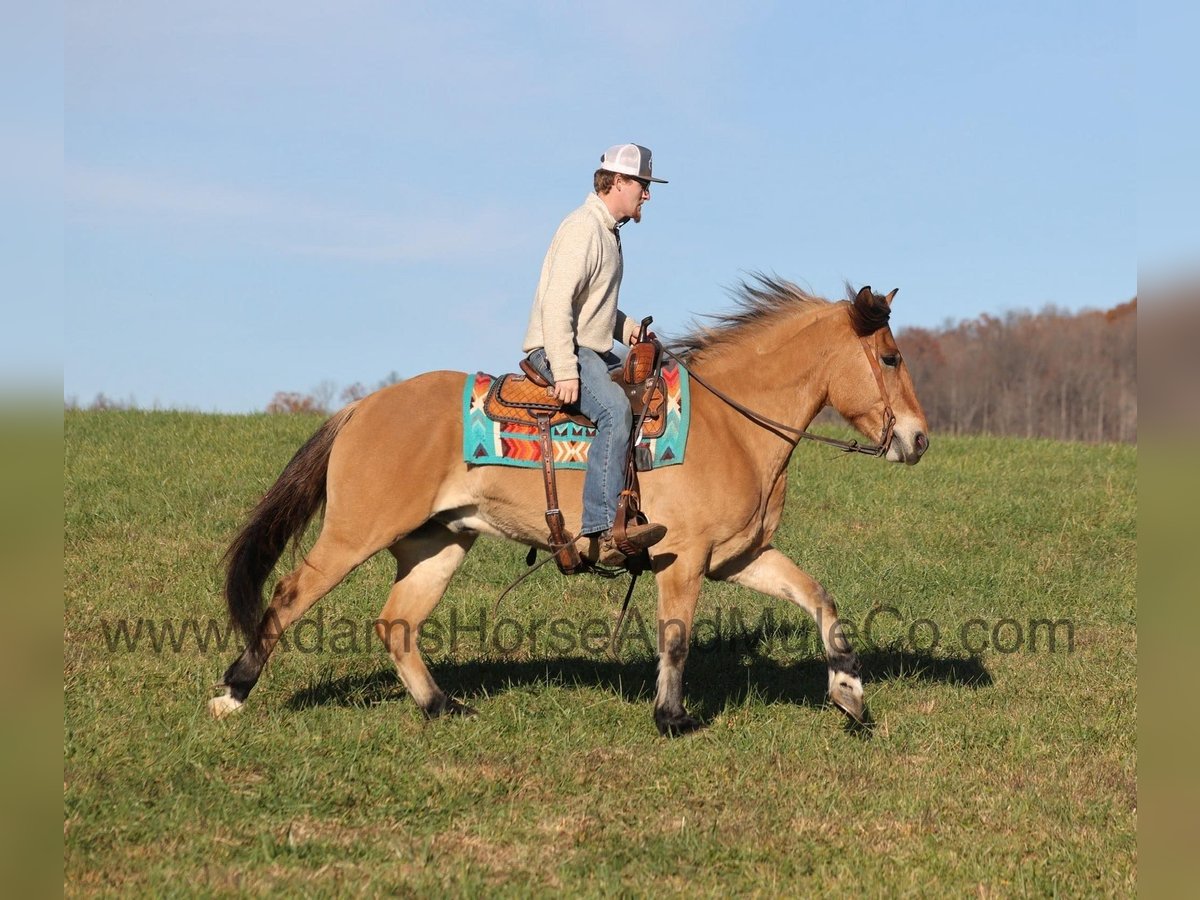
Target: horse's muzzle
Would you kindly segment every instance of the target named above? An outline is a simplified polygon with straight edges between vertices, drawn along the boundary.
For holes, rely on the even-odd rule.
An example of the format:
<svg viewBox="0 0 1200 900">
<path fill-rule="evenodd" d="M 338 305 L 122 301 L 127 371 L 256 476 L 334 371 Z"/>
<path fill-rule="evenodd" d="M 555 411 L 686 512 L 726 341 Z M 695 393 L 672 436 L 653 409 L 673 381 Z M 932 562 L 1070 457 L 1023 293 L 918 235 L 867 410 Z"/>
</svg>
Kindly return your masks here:
<svg viewBox="0 0 1200 900">
<path fill-rule="evenodd" d="M 890 461 L 903 463 L 907 465 L 915 465 L 922 457 L 929 447 L 929 439 L 925 431 L 921 430 L 910 431 L 897 427 L 892 436 L 892 440 L 886 458 Z"/>
</svg>

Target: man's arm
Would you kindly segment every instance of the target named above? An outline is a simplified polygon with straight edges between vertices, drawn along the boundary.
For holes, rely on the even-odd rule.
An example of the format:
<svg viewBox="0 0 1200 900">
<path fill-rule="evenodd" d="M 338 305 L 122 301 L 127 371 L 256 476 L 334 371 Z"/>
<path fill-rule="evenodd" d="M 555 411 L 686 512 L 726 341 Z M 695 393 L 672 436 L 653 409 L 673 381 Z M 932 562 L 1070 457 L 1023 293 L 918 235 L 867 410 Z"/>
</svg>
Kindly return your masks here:
<svg viewBox="0 0 1200 900">
<path fill-rule="evenodd" d="M 598 254 L 586 223 L 569 220 L 563 224 L 555 238 L 547 264 L 545 287 L 541 301 L 543 341 L 555 384 L 576 380 L 574 400 L 578 399 L 578 360 L 575 353 L 576 329 L 574 299 L 585 288 L 598 266 Z"/>
</svg>

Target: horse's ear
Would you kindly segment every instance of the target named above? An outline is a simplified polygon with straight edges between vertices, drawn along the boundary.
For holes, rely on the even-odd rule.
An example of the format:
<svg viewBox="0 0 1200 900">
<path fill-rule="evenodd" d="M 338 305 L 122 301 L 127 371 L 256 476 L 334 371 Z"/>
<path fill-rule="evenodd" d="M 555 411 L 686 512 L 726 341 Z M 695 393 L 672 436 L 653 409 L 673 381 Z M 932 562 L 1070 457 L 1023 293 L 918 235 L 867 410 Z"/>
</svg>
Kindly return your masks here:
<svg viewBox="0 0 1200 900">
<path fill-rule="evenodd" d="M 898 288 L 894 288 L 884 297 L 885 301 L 889 308 L 891 305 L 895 296 L 898 292 Z"/>
<path fill-rule="evenodd" d="M 890 312 L 890 308 L 884 298 L 874 294 L 870 286 L 864 286 L 857 293 L 850 309 L 850 316 L 855 332 L 861 337 L 868 336 L 887 324 Z"/>
</svg>

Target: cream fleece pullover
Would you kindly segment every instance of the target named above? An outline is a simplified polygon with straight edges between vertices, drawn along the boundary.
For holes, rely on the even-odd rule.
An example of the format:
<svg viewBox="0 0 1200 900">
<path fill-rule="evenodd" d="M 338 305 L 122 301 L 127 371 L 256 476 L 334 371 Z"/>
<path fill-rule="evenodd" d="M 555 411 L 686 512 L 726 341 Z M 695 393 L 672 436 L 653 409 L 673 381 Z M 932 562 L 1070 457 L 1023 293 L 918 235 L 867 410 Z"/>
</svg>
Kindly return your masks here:
<svg viewBox="0 0 1200 900">
<path fill-rule="evenodd" d="M 525 353 L 544 347 L 555 382 L 579 378 L 576 345 L 601 353 L 611 350 L 614 338 L 626 344 L 636 331 L 636 322 L 617 309 L 623 267 L 615 220 L 599 196 L 591 192 L 582 205 L 567 216 L 558 227 L 544 260 L 524 343 Z"/>
</svg>

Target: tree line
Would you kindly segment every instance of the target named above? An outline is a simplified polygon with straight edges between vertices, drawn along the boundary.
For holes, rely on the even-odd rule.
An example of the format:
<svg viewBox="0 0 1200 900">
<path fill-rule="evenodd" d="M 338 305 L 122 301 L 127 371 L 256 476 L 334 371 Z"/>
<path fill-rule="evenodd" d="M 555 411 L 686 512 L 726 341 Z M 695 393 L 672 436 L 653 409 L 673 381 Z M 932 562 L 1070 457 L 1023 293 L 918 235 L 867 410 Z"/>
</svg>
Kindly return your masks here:
<svg viewBox="0 0 1200 900">
<path fill-rule="evenodd" d="M 987 315 L 935 329 L 906 328 L 896 338 L 909 368 L 932 433 L 968 434 L 983 433 L 1094 442 L 1137 442 L 1136 298 L 1105 312 L 1067 313 L 1049 306 L 1040 312 L 1015 311 L 1000 317 Z"/>
<path fill-rule="evenodd" d="M 370 388 L 361 382 L 356 382 L 338 392 L 336 383 L 331 380 L 322 381 L 309 393 L 286 391 L 277 391 L 265 408 L 266 413 L 312 413 L 329 414 L 342 405 L 361 399 L 374 391 L 394 384 L 402 380 L 401 376 L 394 370 Z M 333 400 L 336 395 L 340 401 L 338 407 L 333 406 Z"/>
<path fill-rule="evenodd" d="M 1136 298 L 1105 312 L 1068 313 L 1049 306 L 1040 312 L 1014 311 L 999 317 L 987 314 L 934 329 L 908 328 L 898 331 L 897 337 L 933 433 L 966 434 L 982 433 L 1094 442 L 1137 442 Z M 358 382 L 339 391 L 335 383 L 326 380 L 309 392 L 279 391 L 267 403 L 267 413 L 330 413 L 337 407 L 402 379 L 394 371 L 370 388 Z M 99 394 L 87 409 L 135 409 L 133 400 L 121 401 Z M 66 401 L 67 408 L 80 408 L 74 397 Z M 826 412 L 822 420 L 837 419 Z"/>
<path fill-rule="evenodd" d="M 1040 312 L 1014 311 L 1000 317 L 986 314 L 935 329 L 907 327 L 896 334 L 933 433 L 966 434 L 980 433 L 1094 442 L 1135 442 L 1137 437 L 1136 297 L 1105 312 L 1087 311 L 1073 314 L 1049 306 Z M 310 394 L 279 392 L 268 405 L 267 412 L 329 412 L 336 392 L 332 383 L 324 383 Z M 370 392 L 359 383 L 340 392 L 341 402 L 354 400 Z M 376 386 L 383 387 L 400 379 L 394 372 Z M 826 414 L 822 420 L 837 420 L 836 415 Z"/>
</svg>

